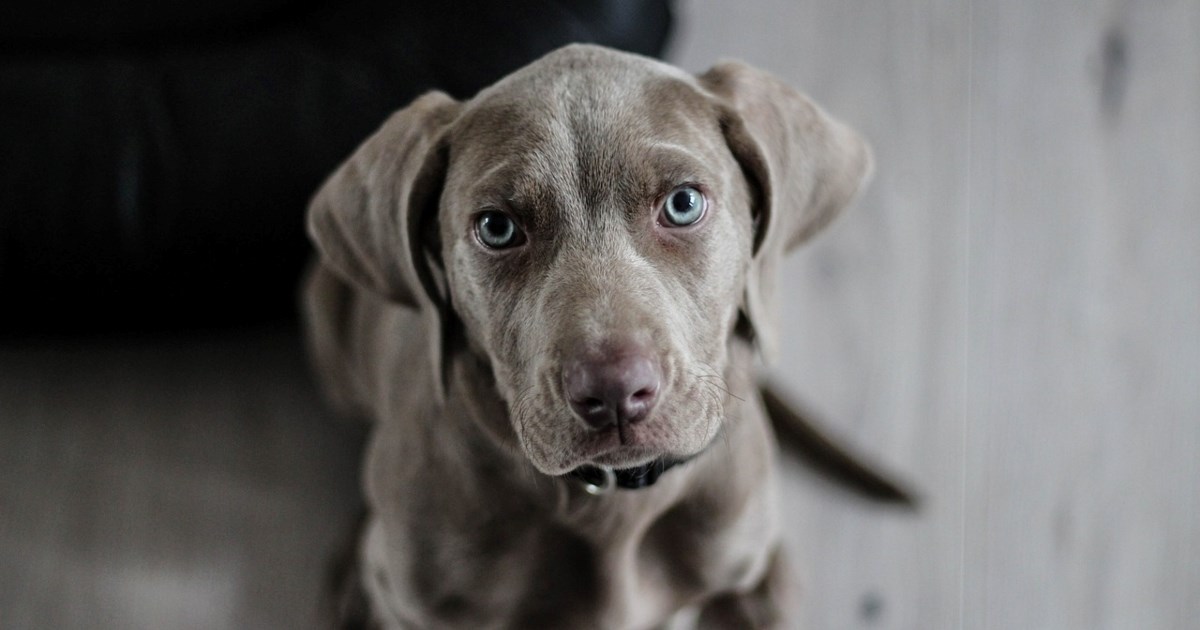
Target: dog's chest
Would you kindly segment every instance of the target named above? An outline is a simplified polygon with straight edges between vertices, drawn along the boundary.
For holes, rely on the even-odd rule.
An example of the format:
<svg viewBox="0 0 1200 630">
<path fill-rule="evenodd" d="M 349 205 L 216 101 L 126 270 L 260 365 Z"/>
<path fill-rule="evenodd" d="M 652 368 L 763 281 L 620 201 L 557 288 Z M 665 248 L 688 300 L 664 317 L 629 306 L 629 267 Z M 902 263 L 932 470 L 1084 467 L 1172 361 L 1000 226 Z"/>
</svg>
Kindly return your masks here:
<svg viewBox="0 0 1200 630">
<path fill-rule="evenodd" d="M 629 510 L 606 511 L 600 506 L 585 506 L 566 520 L 510 514 L 501 528 L 491 518 L 474 526 L 428 535 L 416 528 L 401 530 L 376 520 L 366 538 L 365 582 L 379 614 L 394 627 L 552 628 L 649 628 L 661 624 L 686 605 L 714 593 L 742 587 L 758 578 L 774 538 L 771 518 L 764 519 L 757 499 L 734 514 L 723 508 L 685 500 L 649 517 L 635 518 Z"/>
</svg>

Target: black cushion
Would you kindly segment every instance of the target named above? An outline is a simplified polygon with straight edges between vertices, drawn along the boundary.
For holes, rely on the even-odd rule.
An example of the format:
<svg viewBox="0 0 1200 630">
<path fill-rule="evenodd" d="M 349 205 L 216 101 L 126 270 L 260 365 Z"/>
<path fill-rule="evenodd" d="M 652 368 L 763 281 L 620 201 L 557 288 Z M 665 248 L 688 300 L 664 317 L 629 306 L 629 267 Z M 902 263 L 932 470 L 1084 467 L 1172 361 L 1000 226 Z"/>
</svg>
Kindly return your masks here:
<svg viewBox="0 0 1200 630">
<path fill-rule="evenodd" d="M 516 68 L 565 43 L 586 40 L 654 56 L 661 54 L 671 24 L 668 2 L 614 0 L 511 0 L 493 3 L 450 0 L 440 2 L 220 0 L 184 3 L 76 2 L 39 3 L 0 21 L 0 304 L 1 332 L 164 328 L 220 325 L 286 317 L 294 311 L 297 278 L 310 250 L 302 228 L 306 202 L 324 177 L 393 111 L 432 87 L 464 99 Z"/>
</svg>

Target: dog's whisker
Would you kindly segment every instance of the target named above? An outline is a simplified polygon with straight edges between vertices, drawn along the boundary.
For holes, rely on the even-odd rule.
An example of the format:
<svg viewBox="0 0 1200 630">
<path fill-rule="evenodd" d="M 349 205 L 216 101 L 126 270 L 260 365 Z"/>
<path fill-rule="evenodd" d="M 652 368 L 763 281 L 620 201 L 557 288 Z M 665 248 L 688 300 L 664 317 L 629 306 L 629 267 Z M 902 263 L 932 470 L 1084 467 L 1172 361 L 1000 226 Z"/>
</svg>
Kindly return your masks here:
<svg viewBox="0 0 1200 630">
<path fill-rule="evenodd" d="M 688 371 L 692 376 L 708 384 L 713 384 L 730 396 L 742 402 L 746 402 L 743 398 L 732 392 L 728 387 L 728 381 L 722 376 L 715 373 L 709 374 L 692 371 Z M 708 370 L 712 370 L 711 366 L 705 366 Z M 719 385 L 713 383 L 714 380 L 719 381 Z"/>
</svg>

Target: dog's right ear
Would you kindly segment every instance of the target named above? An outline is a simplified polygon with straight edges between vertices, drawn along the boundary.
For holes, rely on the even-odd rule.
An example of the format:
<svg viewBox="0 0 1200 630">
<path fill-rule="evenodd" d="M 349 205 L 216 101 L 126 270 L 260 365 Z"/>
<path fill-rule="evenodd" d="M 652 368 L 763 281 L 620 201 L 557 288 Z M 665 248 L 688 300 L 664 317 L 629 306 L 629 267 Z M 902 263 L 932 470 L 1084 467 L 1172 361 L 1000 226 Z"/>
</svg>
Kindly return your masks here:
<svg viewBox="0 0 1200 630">
<path fill-rule="evenodd" d="M 313 198 L 308 211 L 308 232 L 325 265 L 353 284 L 420 311 L 429 341 L 435 375 L 443 377 L 443 336 L 448 310 L 448 297 L 439 266 L 435 224 L 446 168 L 447 152 L 444 136 L 462 106 L 442 92 L 429 92 L 393 115 L 330 176 Z"/>
<path fill-rule="evenodd" d="M 441 298 L 427 267 L 424 222 L 435 215 L 445 171 L 444 133 L 461 105 L 442 92 L 429 92 L 393 115 L 369 138 L 324 183 L 308 207 L 308 232 L 324 262 L 347 280 L 394 301 L 419 309 Z"/>
<path fill-rule="evenodd" d="M 770 362 L 776 351 L 776 276 L 784 254 L 812 237 L 848 206 L 871 175 L 873 159 L 869 146 L 854 130 L 828 115 L 816 104 L 769 73 L 738 62 L 724 62 L 699 77 L 700 84 L 714 97 L 727 144 L 742 168 L 754 192 L 755 241 L 741 313 L 762 356 Z"/>
</svg>

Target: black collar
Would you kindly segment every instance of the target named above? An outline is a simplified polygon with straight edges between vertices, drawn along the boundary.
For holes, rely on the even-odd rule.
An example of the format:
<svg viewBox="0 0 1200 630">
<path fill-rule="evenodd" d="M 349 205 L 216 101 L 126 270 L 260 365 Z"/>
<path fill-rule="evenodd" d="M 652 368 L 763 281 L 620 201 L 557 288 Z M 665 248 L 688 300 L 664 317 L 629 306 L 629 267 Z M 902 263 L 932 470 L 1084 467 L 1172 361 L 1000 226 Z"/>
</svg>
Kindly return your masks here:
<svg viewBox="0 0 1200 630">
<path fill-rule="evenodd" d="M 721 434 L 722 430 L 700 451 L 690 456 L 679 459 L 659 458 L 640 466 L 622 469 L 603 468 L 591 465 L 583 465 L 571 471 L 565 475 L 583 482 L 585 491 L 590 494 L 597 495 L 605 494 L 616 488 L 629 489 L 639 489 L 651 486 L 667 471 L 676 466 L 689 462 L 703 454 Z"/>
<path fill-rule="evenodd" d="M 589 465 L 580 466 L 567 474 L 572 477 L 583 482 L 587 491 L 592 494 L 603 494 L 611 490 L 615 487 L 626 489 L 639 489 L 653 485 L 663 473 L 675 466 L 688 460 L 667 460 L 659 458 L 641 466 L 622 469 L 607 469 Z"/>
</svg>

